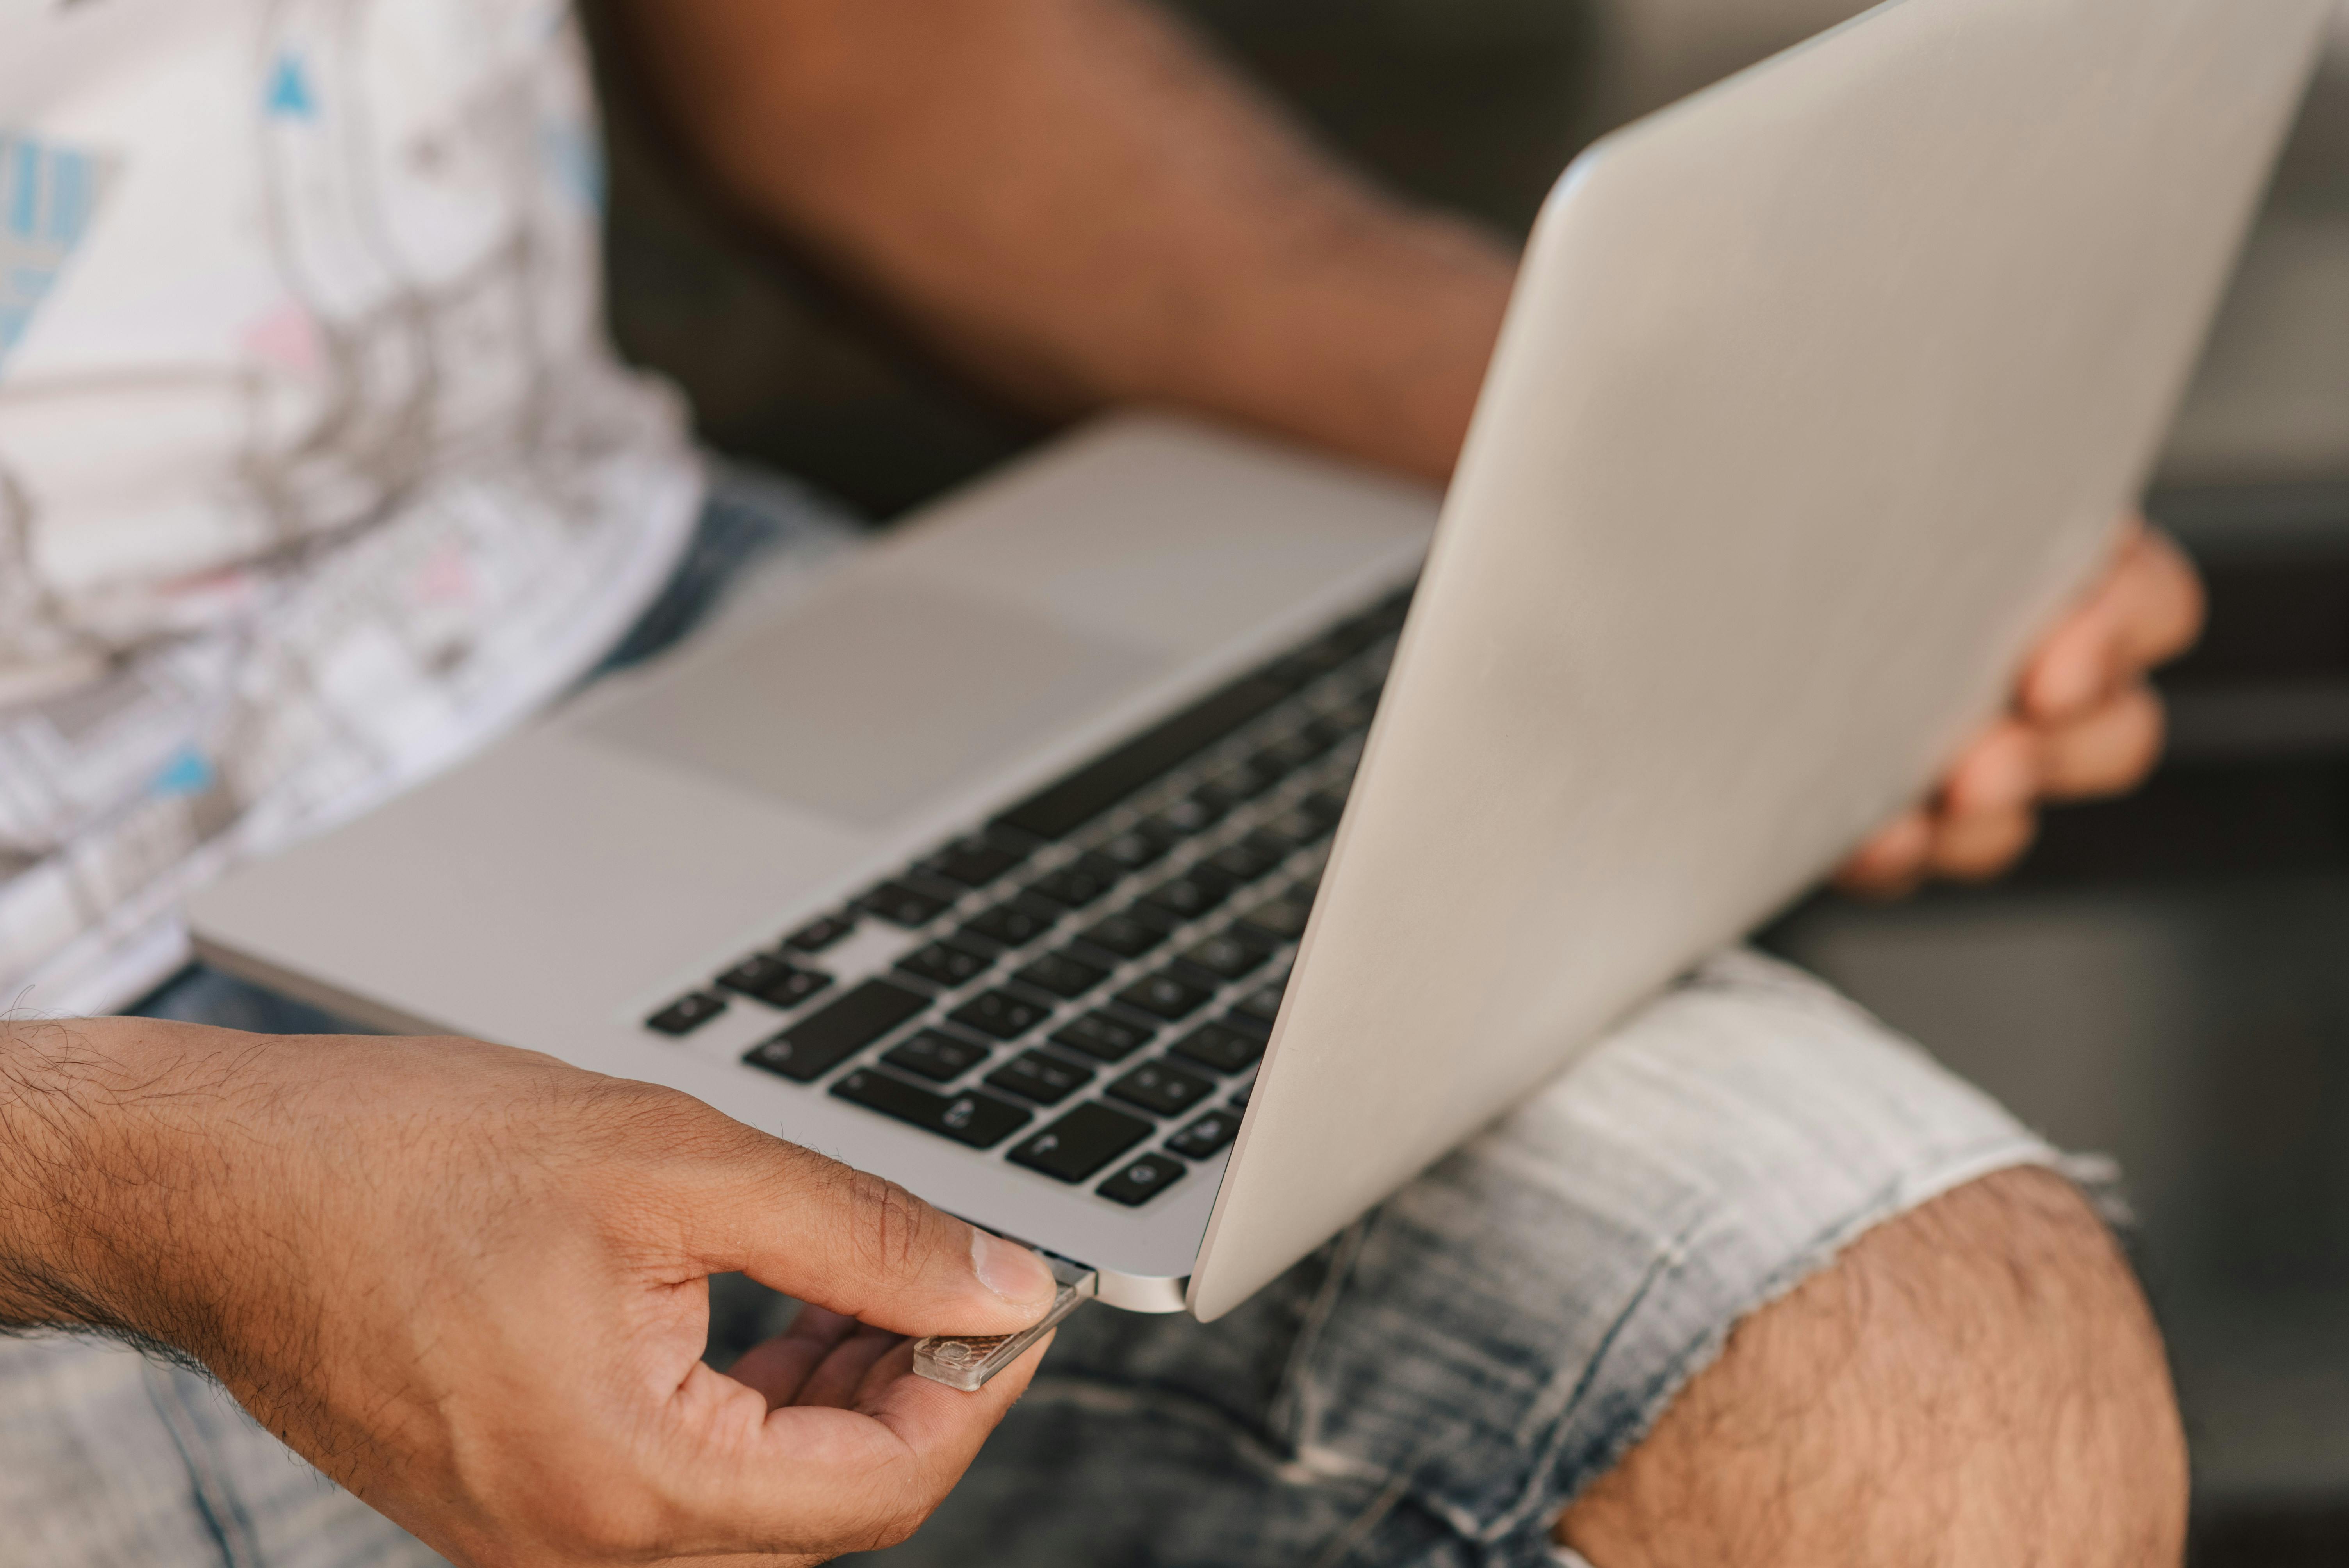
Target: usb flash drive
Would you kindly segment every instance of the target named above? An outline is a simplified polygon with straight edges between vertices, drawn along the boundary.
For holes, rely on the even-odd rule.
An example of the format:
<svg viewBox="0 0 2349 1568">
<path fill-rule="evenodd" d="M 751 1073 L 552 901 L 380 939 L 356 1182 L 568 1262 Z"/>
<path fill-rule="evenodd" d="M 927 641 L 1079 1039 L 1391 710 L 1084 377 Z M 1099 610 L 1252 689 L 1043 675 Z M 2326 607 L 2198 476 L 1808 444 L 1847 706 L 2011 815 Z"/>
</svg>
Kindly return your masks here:
<svg viewBox="0 0 2349 1568">
<path fill-rule="evenodd" d="M 914 1369 L 923 1377 L 965 1391 L 977 1391 L 1097 1292 L 1099 1273 L 1045 1253 L 1043 1256 L 1060 1286 L 1050 1311 L 1036 1325 L 1012 1335 L 973 1336 L 928 1336 L 916 1342 Z"/>
</svg>

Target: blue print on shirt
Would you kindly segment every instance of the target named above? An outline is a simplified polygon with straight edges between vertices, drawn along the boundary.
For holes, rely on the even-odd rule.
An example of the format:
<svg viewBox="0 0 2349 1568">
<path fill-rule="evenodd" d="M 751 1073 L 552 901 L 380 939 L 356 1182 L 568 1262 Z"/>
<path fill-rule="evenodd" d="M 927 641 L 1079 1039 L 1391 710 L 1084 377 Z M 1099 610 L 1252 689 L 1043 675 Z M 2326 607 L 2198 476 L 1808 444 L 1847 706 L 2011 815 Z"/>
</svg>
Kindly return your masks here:
<svg viewBox="0 0 2349 1568">
<path fill-rule="evenodd" d="M 47 143 L 28 135 L 0 131 L 0 368 L 21 339 L 67 261 L 90 230 L 110 170 L 109 161 L 98 154 Z"/>
<path fill-rule="evenodd" d="M 289 53 L 281 57 L 270 76 L 266 98 L 266 109 L 273 116 L 290 119 L 307 119 L 316 117 L 317 106 L 304 65 L 298 57 Z"/>
</svg>

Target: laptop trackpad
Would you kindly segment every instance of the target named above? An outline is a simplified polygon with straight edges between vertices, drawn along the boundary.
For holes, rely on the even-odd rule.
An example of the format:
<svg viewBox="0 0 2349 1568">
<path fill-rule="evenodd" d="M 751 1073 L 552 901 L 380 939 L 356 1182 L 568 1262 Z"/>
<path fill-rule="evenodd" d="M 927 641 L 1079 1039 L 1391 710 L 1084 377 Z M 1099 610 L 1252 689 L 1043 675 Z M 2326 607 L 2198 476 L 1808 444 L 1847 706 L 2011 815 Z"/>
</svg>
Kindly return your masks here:
<svg viewBox="0 0 2349 1568">
<path fill-rule="evenodd" d="M 851 583 L 772 626 L 748 634 L 710 662 L 697 664 L 585 722 L 583 732 L 672 765 L 700 771 L 864 829 L 884 827 L 947 790 L 996 769 L 1164 667 L 1165 656 L 1013 609 L 903 582 Z"/>
</svg>

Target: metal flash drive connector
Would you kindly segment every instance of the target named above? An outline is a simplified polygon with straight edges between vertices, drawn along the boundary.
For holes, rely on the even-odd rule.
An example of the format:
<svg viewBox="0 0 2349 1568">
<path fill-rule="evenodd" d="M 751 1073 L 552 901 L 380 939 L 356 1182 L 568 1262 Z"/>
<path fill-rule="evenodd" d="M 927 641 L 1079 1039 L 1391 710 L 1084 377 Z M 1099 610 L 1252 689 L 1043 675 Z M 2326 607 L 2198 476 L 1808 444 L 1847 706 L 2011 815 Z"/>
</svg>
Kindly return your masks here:
<svg viewBox="0 0 2349 1568">
<path fill-rule="evenodd" d="M 1099 1273 L 1045 1253 L 1044 1259 L 1061 1286 L 1050 1310 L 1039 1323 L 1014 1335 L 975 1336 L 928 1336 L 916 1342 L 914 1365 L 916 1372 L 926 1378 L 965 1391 L 977 1391 L 1097 1292 Z"/>
</svg>

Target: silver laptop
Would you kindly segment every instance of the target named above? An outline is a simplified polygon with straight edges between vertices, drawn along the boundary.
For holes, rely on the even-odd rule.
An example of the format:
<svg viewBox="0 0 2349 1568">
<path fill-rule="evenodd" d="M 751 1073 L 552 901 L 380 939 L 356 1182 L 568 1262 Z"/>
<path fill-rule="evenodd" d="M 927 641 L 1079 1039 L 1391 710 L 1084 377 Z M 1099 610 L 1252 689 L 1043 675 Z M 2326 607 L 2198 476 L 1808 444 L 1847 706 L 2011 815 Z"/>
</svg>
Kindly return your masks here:
<svg viewBox="0 0 2349 1568">
<path fill-rule="evenodd" d="M 800 600 L 585 696 L 435 784 L 202 895 L 191 919 L 211 962 L 376 1026 L 474 1034 L 677 1088 L 1084 1267 L 1116 1306 L 1218 1316 L 1549 1077 L 1690 962 L 1766 917 L 1925 782 L 2001 696 L 2030 637 L 2090 575 L 2147 473 L 2313 59 L 2331 0 L 1901 0 L 1603 141 L 1568 172 L 1542 219 L 1449 497 L 1200 424 L 1136 418 L 1093 427 L 930 511 Z"/>
</svg>

